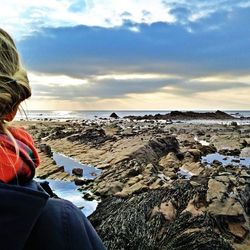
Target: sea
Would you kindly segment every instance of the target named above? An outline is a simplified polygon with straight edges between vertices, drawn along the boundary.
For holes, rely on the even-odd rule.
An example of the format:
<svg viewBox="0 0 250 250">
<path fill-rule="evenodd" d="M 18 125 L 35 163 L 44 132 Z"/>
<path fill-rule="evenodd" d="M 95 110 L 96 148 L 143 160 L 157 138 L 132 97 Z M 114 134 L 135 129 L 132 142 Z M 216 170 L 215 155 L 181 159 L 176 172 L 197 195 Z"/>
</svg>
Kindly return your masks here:
<svg viewBox="0 0 250 250">
<path fill-rule="evenodd" d="M 114 111 L 120 118 L 124 118 L 124 117 L 133 115 L 134 116 L 139 116 L 161 114 L 166 114 L 171 112 L 171 110 L 81 110 L 69 111 L 47 110 L 26 110 L 25 113 L 17 113 L 16 120 L 26 119 L 31 120 L 57 120 L 61 121 L 70 120 L 91 120 L 104 119 L 108 119 Z M 223 110 L 225 112 L 237 118 L 242 118 L 239 120 L 239 124 L 250 124 L 250 110 L 231 110 L 227 111 Z M 217 121 L 205 120 L 195 120 L 191 121 L 185 121 L 185 122 L 208 123 L 212 122 L 221 123 L 231 122 L 229 121 L 221 121 L 215 120 Z M 217 110 L 191 110 L 197 112 L 214 112 Z M 190 110 L 178 110 L 181 111 L 192 111 Z"/>
</svg>

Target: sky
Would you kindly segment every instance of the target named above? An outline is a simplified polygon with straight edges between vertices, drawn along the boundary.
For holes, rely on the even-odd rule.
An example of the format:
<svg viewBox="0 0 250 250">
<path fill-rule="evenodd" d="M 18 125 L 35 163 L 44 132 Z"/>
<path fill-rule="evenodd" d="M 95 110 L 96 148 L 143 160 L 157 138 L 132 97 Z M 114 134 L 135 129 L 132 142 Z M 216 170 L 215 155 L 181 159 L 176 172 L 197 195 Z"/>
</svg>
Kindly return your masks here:
<svg viewBox="0 0 250 250">
<path fill-rule="evenodd" d="M 33 0 L 2 0 L 0 11 L 0 27 L 9 32 L 15 41 L 24 66 L 27 70 L 33 94 L 26 104 L 27 109 L 78 110 L 216 110 L 250 110 L 250 0 L 132 0 L 45 0 L 41 1 Z"/>
</svg>

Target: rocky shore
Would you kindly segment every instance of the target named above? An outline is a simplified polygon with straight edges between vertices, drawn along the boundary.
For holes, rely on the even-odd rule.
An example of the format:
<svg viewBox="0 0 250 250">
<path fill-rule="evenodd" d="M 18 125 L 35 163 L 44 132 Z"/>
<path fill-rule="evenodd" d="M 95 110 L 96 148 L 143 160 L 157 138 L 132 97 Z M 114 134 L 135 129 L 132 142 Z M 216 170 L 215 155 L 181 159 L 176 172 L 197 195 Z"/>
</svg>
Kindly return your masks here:
<svg viewBox="0 0 250 250">
<path fill-rule="evenodd" d="M 237 118 L 224 112 L 218 110 L 215 112 L 198 112 L 188 111 L 184 112 L 178 111 L 171 111 L 170 113 L 164 114 L 149 115 L 141 116 L 126 116 L 125 118 L 133 119 L 138 120 L 145 120 L 143 119 L 150 120 L 191 120 L 195 119 L 218 120 L 225 120 L 229 119 L 232 120 L 236 120 Z"/>
<path fill-rule="evenodd" d="M 37 177 L 59 180 L 74 181 L 82 191 L 91 190 L 88 199 L 96 198 L 101 200 L 96 210 L 89 218 L 106 245 L 108 249 L 239 249 L 250 249 L 249 231 L 250 227 L 249 219 L 250 209 L 250 125 L 239 125 L 235 123 L 225 124 L 215 124 L 169 123 L 156 118 L 145 121 L 134 119 L 121 119 L 115 117 L 110 120 L 56 122 L 50 121 L 44 121 L 16 122 L 18 126 L 24 126 L 34 137 L 42 159 L 41 167 L 37 171 Z M 62 153 L 83 163 L 91 164 L 102 170 L 101 174 L 91 180 L 85 180 L 79 177 L 77 170 L 72 174 L 65 172 L 64 166 L 57 166 L 52 157 L 53 152 Z M 210 161 L 211 156 L 221 155 L 223 160 L 215 158 Z"/>
</svg>

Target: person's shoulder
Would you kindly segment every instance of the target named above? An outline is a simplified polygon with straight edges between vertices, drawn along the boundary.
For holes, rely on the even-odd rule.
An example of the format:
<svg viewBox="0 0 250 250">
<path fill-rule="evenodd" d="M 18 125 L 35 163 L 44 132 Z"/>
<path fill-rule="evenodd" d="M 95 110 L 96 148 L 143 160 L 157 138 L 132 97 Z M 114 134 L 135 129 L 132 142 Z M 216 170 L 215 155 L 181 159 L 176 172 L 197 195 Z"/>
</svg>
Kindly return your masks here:
<svg viewBox="0 0 250 250">
<path fill-rule="evenodd" d="M 71 202 L 67 200 L 56 198 L 49 198 L 45 207 L 44 211 L 45 215 L 48 211 L 48 214 L 51 218 L 51 216 L 58 217 L 63 217 L 68 225 L 73 225 L 73 227 L 82 226 L 77 222 L 81 221 L 85 221 L 86 219 L 85 215 L 82 212 L 82 211 Z"/>
<path fill-rule="evenodd" d="M 46 213 L 51 217 L 58 222 L 60 216 L 61 220 L 61 226 L 65 235 L 65 239 L 69 239 L 70 242 L 65 243 L 66 245 L 74 242 L 73 247 L 71 244 L 72 249 L 86 249 L 104 250 L 106 249 L 103 244 L 100 238 L 93 227 L 89 221 L 80 209 L 76 207 L 73 203 L 67 200 L 54 198 L 50 198 L 47 202 L 47 206 L 44 212 Z"/>
<path fill-rule="evenodd" d="M 72 224 L 73 224 L 74 228 L 78 226 L 78 224 L 72 223 L 75 219 L 77 216 L 81 221 L 85 217 L 84 215 L 79 208 L 78 208 L 71 202 L 67 200 L 56 198 L 49 198 L 45 207 L 42 214 L 43 220 L 47 220 L 46 219 L 54 221 L 60 220 L 62 218 L 64 219 L 63 223 L 68 225 L 64 225 L 64 226 L 68 226 Z"/>
</svg>

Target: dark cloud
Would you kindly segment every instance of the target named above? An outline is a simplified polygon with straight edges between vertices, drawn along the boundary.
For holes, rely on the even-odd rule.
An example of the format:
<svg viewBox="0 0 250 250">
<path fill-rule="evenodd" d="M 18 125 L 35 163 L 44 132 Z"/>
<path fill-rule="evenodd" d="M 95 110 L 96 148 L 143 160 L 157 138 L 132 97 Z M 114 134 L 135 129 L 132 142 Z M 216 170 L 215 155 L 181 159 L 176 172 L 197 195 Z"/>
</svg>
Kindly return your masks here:
<svg viewBox="0 0 250 250">
<path fill-rule="evenodd" d="M 39 84 L 34 84 L 32 87 L 35 96 L 53 97 L 54 99 L 69 100 L 76 100 L 88 98 L 106 99 L 115 98 L 123 98 L 130 94 L 145 93 L 167 92 L 170 91 L 163 88 L 167 87 L 171 87 L 171 93 L 181 96 L 188 96 L 203 92 L 217 91 L 221 90 L 243 88 L 249 89 L 250 88 L 249 84 L 233 82 L 226 83 L 220 82 L 207 82 L 195 80 L 188 80 L 175 78 L 169 79 L 156 79 L 137 79 L 117 80 L 111 79 L 99 80 L 89 79 L 89 84 L 73 85 L 62 85 L 51 83 L 49 85 Z"/>
<path fill-rule="evenodd" d="M 174 15 L 176 17 L 177 21 L 177 22 L 184 23 L 184 24 L 188 22 L 189 22 L 189 18 L 191 14 L 191 10 L 187 9 L 189 8 L 183 7 L 178 7 L 174 8 L 170 10 L 170 14 Z"/>
<path fill-rule="evenodd" d="M 61 86 L 57 84 L 52 83 L 48 85 L 39 84 L 35 84 L 31 87 L 33 87 L 34 95 L 47 96 L 52 96 L 60 99 L 71 100 L 77 98 L 93 97 L 106 99 L 113 98 L 122 98 L 129 94 L 138 93 L 149 93 L 156 92 L 169 85 L 174 85 L 180 81 L 174 78 L 172 79 L 146 79 L 120 80 L 108 79 L 96 81 L 92 81 L 90 84 L 74 85 L 66 85 Z"/>
<path fill-rule="evenodd" d="M 126 11 L 122 13 L 121 16 L 122 17 L 126 19 L 132 16 L 130 12 Z"/>
<path fill-rule="evenodd" d="M 215 14 L 206 19 L 203 19 L 198 23 L 189 24 L 194 33 L 188 32 L 182 25 L 171 25 L 164 23 L 155 23 L 151 25 L 141 24 L 139 26 L 140 32 L 131 32 L 126 27 L 114 28 L 104 28 L 81 26 L 66 28 L 45 29 L 41 32 L 18 43 L 24 62 L 30 70 L 52 73 L 65 73 L 72 76 L 82 76 L 94 74 L 102 74 L 106 72 L 116 71 L 149 72 L 157 72 L 185 74 L 191 75 L 224 72 L 247 72 L 250 68 L 250 55 L 249 44 L 250 30 L 247 25 L 250 21 L 250 9 L 242 9 L 223 17 L 224 12 Z M 224 19 L 222 28 L 218 30 L 206 30 L 206 27 L 221 23 Z"/>
</svg>

